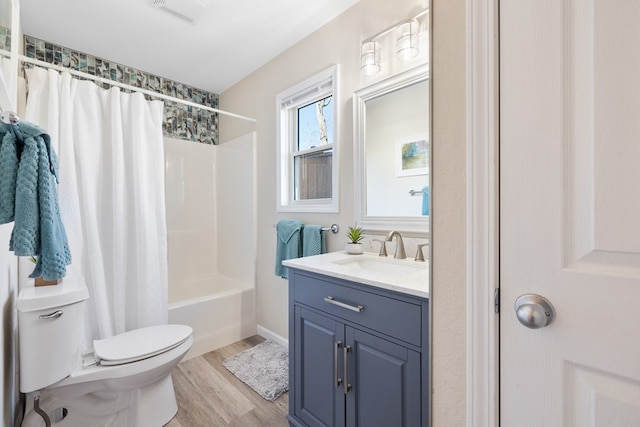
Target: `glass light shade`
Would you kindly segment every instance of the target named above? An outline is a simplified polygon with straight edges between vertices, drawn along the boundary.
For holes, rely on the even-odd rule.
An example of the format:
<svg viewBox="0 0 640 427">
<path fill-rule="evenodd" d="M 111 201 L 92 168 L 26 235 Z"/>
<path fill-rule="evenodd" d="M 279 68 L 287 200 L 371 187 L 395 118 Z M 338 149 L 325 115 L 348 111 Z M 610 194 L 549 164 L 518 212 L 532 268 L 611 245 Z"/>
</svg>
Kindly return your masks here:
<svg viewBox="0 0 640 427">
<path fill-rule="evenodd" d="M 372 75 L 378 73 L 380 70 L 380 46 L 378 42 L 374 41 L 362 43 L 361 50 L 361 70 L 363 74 L 368 75 Z"/>
<path fill-rule="evenodd" d="M 402 60 L 408 60 L 418 55 L 419 51 L 418 44 L 420 24 L 415 19 L 399 25 L 396 30 L 396 49 L 398 57 Z"/>
</svg>

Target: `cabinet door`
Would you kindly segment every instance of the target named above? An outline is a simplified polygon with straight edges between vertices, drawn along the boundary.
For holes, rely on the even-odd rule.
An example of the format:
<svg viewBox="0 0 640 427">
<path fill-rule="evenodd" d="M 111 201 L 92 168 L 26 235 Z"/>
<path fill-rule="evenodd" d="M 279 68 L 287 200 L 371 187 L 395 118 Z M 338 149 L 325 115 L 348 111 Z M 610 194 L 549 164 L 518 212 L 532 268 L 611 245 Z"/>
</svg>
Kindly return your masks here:
<svg viewBox="0 0 640 427">
<path fill-rule="evenodd" d="M 294 400 L 295 415 L 311 427 L 340 427 L 345 425 L 345 401 L 341 381 L 338 385 L 338 379 L 342 380 L 342 360 L 344 337 L 344 324 L 335 321 L 300 307 L 296 306 L 295 311 L 294 340 Z"/>
<path fill-rule="evenodd" d="M 418 427 L 421 423 L 421 378 L 420 353 L 348 326 L 346 330 L 347 345 L 351 346 L 348 356 L 348 380 L 352 387 L 347 396 L 347 427 Z"/>
</svg>

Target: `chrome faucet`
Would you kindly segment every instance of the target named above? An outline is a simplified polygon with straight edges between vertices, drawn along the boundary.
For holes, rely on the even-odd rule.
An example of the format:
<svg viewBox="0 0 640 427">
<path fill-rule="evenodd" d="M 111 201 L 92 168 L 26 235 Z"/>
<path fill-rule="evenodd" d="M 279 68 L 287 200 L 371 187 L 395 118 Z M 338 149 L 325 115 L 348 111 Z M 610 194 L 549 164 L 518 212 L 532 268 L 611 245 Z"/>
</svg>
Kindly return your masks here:
<svg viewBox="0 0 640 427">
<path fill-rule="evenodd" d="M 405 259 L 406 255 L 404 246 L 402 238 L 399 232 L 395 231 L 391 231 L 387 236 L 385 240 L 388 241 L 392 241 L 394 236 L 396 237 L 396 247 L 394 257 L 396 259 Z"/>
</svg>

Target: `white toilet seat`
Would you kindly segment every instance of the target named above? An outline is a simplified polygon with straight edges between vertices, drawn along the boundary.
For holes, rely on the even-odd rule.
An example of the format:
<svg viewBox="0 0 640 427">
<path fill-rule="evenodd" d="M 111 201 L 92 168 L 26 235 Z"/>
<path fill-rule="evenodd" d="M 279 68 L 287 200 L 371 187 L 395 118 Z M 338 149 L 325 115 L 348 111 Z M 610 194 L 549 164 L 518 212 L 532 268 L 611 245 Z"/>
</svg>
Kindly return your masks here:
<svg viewBox="0 0 640 427">
<path fill-rule="evenodd" d="M 90 364 L 91 360 L 95 361 L 95 356 L 92 354 L 88 355 L 83 359 L 79 359 L 77 367 L 69 376 L 50 386 L 50 388 L 54 388 L 93 381 L 110 380 L 114 380 L 140 375 L 171 363 L 175 360 L 181 360 L 193 344 L 193 336 L 189 335 L 187 339 L 178 345 L 155 356 L 129 363 L 124 363 L 117 365 L 104 365 Z"/>
<path fill-rule="evenodd" d="M 108 366 L 119 365 L 134 362 L 152 357 L 170 350 L 180 345 L 188 339 L 192 335 L 192 330 L 189 326 L 176 324 L 171 324 L 167 325 L 160 325 L 142 328 L 126 332 L 106 339 L 94 341 L 94 352 L 97 362 L 103 366 Z"/>
</svg>

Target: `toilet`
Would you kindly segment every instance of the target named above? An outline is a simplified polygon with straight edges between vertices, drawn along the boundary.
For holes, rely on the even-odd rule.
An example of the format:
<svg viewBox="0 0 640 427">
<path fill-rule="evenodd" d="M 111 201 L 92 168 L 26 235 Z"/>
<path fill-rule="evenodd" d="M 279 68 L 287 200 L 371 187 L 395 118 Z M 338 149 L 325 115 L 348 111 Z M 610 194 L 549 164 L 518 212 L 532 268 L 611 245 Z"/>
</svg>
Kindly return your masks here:
<svg viewBox="0 0 640 427">
<path fill-rule="evenodd" d="M 86 286 L 82 282 L 67 280 L 55 286 L 35 287 L 31 279 L 20 292 L 17 300 L 20 359 L 20 391 L 28 395 L 22 427 L 45 427 L 45 419 L 40 413 L 46 414 L 52 427 L 159 427 L 169 422 L 178 410 L 170 371 L 187 353 L 193 344 L 192 329 L 185 325 L 159 325 L 132 330 L 103 340 L 95 340 L 93 352 L 81 355 L 80 347 L 85 302 L 89 296 Z"/>
</svg>

